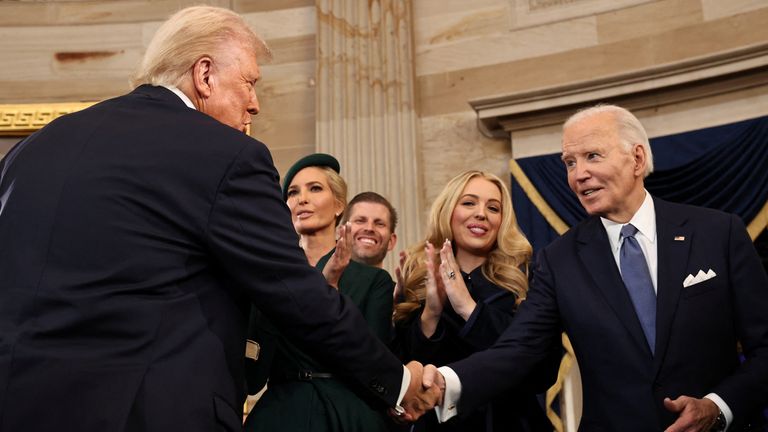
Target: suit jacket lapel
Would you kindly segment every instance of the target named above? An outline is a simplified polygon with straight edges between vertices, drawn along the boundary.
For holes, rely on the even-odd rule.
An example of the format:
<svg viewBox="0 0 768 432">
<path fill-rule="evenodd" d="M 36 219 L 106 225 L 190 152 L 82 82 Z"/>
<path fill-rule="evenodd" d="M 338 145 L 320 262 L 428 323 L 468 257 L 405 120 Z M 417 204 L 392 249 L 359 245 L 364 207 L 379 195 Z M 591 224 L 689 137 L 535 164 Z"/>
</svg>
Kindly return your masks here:
<svg viewBox="0 0 768 432">
<path fill-rule="evenodd" d="M 684 269 L 686 268 L 693 234 L 689 228 L 683 226 L 686 218 L 675 213 L 664 200 L 654 199 L 657 228 L 658 271 L 657 278 L 657 314 L 656 337 L 656 353 L 654 361 L 654 372 L 658 373 L 667 349 L 672 324 L 681 293 L 684 276 Z"/>
<path fill-rule="evenodd" d="M 612 253 L 606 232 L 598 217 L 592 217 L 579 232 L 577 240 L 579 244 L 579 255 L 585 267 L 593 279 L 600 292 L 616 315 L 617 320 L 622 323 L 640 348 L 651 359 L 651 353 L 635 310 L 624 284 Z"/>
</svg>

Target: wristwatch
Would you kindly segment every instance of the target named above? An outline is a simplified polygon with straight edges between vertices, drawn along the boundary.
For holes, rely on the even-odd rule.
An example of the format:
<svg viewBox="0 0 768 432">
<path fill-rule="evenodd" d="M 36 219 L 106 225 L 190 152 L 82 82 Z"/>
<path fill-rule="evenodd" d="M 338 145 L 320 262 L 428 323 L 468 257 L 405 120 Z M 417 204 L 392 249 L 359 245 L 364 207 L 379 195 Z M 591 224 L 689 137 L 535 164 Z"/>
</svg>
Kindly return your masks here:
<svg viewBox="0 0 768 432">
<path fill-rule="evenodd" d="M 722 411 L 719 411 L 719 413 L 709 430 L 711 432 L 721 432 L 725 431 L 727 425 L 725 416 Z"/>
</svg>

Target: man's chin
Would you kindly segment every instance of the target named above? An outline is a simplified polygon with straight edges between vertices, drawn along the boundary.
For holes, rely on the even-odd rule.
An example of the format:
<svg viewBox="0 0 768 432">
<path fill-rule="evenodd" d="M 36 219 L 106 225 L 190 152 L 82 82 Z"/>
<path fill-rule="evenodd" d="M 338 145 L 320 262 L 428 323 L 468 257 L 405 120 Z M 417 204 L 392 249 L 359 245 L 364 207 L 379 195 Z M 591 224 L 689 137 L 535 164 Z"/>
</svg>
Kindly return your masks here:
<svg viewBox="0 0 768 432">
<path fill-rule="evenodd" d="M 365 264 L 371 266 L 376 266 L 383 261 L 384 256 L 379 255 L 365 254 L 358 254 L 353 251 L 352 255 L 352 259 L 357 262 Z"/>
<path fill-rule="evenodd" d="M 588 214 L 592 216 L 601 216 L 605 213 L 605 209 L 600 206 L 596 203 L 592 203 L 586 202 L 580 200 L 580 203 L 586 212 Z"/>
</svg>

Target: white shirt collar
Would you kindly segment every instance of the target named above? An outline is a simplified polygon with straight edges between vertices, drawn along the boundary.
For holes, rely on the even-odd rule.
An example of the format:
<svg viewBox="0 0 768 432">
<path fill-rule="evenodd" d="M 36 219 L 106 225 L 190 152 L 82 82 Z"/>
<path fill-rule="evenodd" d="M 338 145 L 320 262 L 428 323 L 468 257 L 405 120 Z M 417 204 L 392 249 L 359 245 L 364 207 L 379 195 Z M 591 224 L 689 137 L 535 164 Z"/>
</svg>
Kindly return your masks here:
<svg viewBox="0 0 768 432">
<path fill-rule="evenodd" d="M 655 243 L 656 235 L 656 227 L 655 208 L 652 197 L 646 190 L 644 200 L 640 207 L 628 223 L 630 223 L 638 229 L 639 233 L 646 237 L 651 244 Z M 605 228 L 613 251 L 617 251 L 621 244 L 620 231 L 625 224 L 615 222 L 601 217 L 601 221 Z"/>
<path fill-rule="evenodd" d="M 192 109 L 197 109 L 187 95 L 182 92 L 181 90 L 174 86 L 168 86 L 164 85 L 161 87 L 163 87 L 171 91 L 179 97 L 185 104 L 187 106 Z"/>
</svg>

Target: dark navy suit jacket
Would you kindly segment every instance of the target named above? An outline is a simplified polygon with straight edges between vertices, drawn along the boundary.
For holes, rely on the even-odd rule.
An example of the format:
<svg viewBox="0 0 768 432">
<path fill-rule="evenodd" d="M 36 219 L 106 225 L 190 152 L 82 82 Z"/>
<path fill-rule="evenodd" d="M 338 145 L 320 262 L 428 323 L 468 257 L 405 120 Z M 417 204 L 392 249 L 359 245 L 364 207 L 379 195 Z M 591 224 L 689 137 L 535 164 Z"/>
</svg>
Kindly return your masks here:
<svg viewBox="0 0 768 432">
<path fill-rule="evenodd" d="M 0 219 L 0 431 L 184 431 L 241 430 L 245 389 L 243 373 L 246 327 L 250 301 L 304 348 L 329 364 L 344 364 L 340 373 L 365 386 L 383 404 L 394 405 L 400 390 L 403 366 L 372 334 L 351 302 L 326 285 L 322 275 L 308 264 L 292 226 L 269 151 L 263 144 L 187 106 L 168 89 L 143 85 L 131 93 L 56 120 L 12 151 L 0 164 L 0 196 L 6 196 Z"/>
<path fill-rule="evenodd" d="M 516 385 L 546 353 L 546 348 L 559 342 L 562 330 L 570 337 L 580 368 L 583 387 L 583 414 L 580 426 L 581 431 L 659 431 L 672 423 L 677 417 L 663 408 L 662 399 L 686 395 L 700 398 L 711 392 L 717 393 L 733 410 L 734 422 L 730 431 L 746 429 L 749 422 L 756 422 L 768 399 L 768 278 L 740 218 L 717 211 L 671 203 L 654 198 L 657 224 L 658 257 L 656 354 L 652 355 L 610 249 L 605 229 L 598 217 L 591 217 L 562 236 L 539 254 L 532 286 L 514 321 L 493 348 L 451 365 L 463 382 L 459 411 L 470 409 L 498 392 Z M 717 276 L 699 284 L 683 287 L 686 276 L 713 269 Z M 738 341 L 747 359 L 740 365 L 737 352 Z"/>
</svg>

